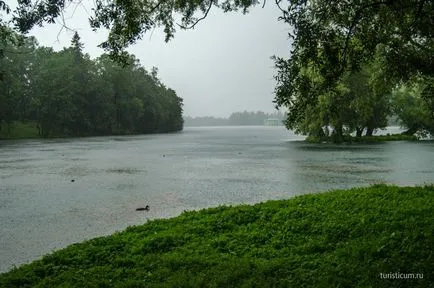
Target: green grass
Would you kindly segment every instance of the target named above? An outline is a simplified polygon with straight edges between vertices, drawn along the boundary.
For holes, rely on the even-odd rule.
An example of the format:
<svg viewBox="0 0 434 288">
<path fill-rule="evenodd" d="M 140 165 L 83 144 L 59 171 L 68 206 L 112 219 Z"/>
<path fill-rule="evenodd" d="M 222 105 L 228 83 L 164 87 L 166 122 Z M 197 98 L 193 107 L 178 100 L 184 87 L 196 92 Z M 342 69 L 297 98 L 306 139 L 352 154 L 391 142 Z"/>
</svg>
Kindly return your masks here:
<svg viewBox="0 0 434 288">
<path fill-rule="evenodd" d="M 0 132 L 0 139 L 12 139 L 35 138 L 39 138 L 38 130 L 35 123 L 28 123 L 14 122 L 8 125 L 5 123 L 0 123 L 1 127 Z"/>
<path fill-rule="evenodd" d="M 79 244 L 75 244 L 47 256 L 40 260 L 0 275 L 0 287 L 425 287 L 433 287 L 434 255 L 434 186 L 418 187 L 401 187 L 377 185 L 370 187 L 300 196 L 288 200 L 272 201 L 251 206 L 220 207 L 193 212 L 185 212 L 177 218 L 151 221 L 143 225 L 129 228 L 122 232 L 106 237 L 98 238 Z M 423 279 L 380 279 L 380 273 L 423 273 Z"/>
<path fill-rule="evenodd" d="M 419 140 L 417 136 L 413 135 L 397 134 L 385 134 L 387 135 L 364 136 L 360 137 L 356 137 L 349 135 L 345 135 L 343 139 L 342 138 L 342 143 L 372 143 L 390 141 L 415 141 Z M 318 143 L 325 142 L 329 143 L 334 142 L 333 137 L 326 137 L 320 138 L 312 136 L 308 136 L 305 141 L 311 143 Z"/>
<path fill-rule="evenodd" d="M 418 140 L 418 137 L 414 135 L 396 134 L 387 134 L 387 135 L 367 136 L 363 136 L 360 138 L 356 138 L 355 136 L 354 141 L 357 142 L 357 141 L 364 142 L 373 142 L 392 141 L 414 141 Z"/>
</svg>

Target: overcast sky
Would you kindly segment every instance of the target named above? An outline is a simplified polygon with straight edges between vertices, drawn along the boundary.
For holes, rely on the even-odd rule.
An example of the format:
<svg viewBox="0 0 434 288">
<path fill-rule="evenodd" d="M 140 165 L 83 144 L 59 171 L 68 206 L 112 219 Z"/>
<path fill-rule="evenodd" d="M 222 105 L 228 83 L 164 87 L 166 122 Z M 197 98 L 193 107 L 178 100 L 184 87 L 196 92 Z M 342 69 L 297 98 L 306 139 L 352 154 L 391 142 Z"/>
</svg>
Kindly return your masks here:
<svg viewBox="0 0 434 288">
<path fill-rule="evenodd" d="M 143 39 L 128 50 L 137 56 L 148 71 L 153 66 L 158 67 L 160 79 L 168 86 L 176 91 L 178 95 L 184 99 L 184 115 L 195 116 L 209 116 L 228 117 L 232 112 L 248 110 L 271 112 L 275 111 L 272 101 L 275 83 L 273 76 L 276 71 L 270 58 L 273 55 L 288 57 L 290 46 L 288 37 L 289 25 L 276 21 L 281 12 L 270 1 L 263 10 L 259 4 L 246 15 L 239 13 L 225 13 L 213 8 L 207 18 L 196 26 L 194 30 L 177 31 L 175 38 L 168 43 L 164 43 L 164 35 L 161 30 L 156 30 L 151 34 L 145 35 Z M 105 31 L 92 32 L 87 21 L 91 6 L 71 6 L 66 14 L 66 21 L 67 26 L 78 31 L 85 46 L 85 50 L 92 58 L 100 55 L 103 51 L 96 46 L 107 36 Z M 33 29 L 30 34 L 36 36 L 41 45 L 53 47 L 57 50 L 69 45 L 73 33 L 63 30 L 58 36 L 61 25 L 57 24 Z"/>
</svg>

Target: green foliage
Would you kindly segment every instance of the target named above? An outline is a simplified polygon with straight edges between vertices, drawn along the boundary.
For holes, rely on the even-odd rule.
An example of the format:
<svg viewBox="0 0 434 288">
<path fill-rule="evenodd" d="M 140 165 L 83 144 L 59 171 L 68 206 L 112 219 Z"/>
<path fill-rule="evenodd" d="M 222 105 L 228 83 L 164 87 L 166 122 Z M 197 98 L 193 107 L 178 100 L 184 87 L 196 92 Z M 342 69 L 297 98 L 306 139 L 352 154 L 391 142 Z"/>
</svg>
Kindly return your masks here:
<svg viewBox="0 0 434 288">
<path fill-rule="evenodd" d="M 430 105 L 429 100 L 427 96 L 423 97 L 423 93 L 433 80 L 429 79 L 431 81 L 419 81 L 403 85 L 393 91 L 394 114 L 397 115 L 401 122 L 401 125 L 408 129 L 405 134 L 411 135 L 417 132 L 424 134 L 429 134 L 434 135 L 434 111 Z"/>
<path fill-rule="evenodd" d="M 0 83 L 0 120 L 9 123 L 14 121 L 27 122 L 36 122 L 40 137 L 81 136 L 117 134 L 169 132 L 182 130 L 183 125 L 182 112 L 182 99 L 176 95 L 175 91 L 164 86 L 158 78 L 156 72 L 149 74 L 132 55 L 128 56 L 129 65 L 124 67 L 114 62 L 104 55 L 92 61 L 87 54 L 83 54 L 79 35 L 75 32 L 72 42 L 72 46 L 56 53 L 50 48 L 38 47 L 35 39 L 29 38 L 20 46 L 10 43 L 6 46 L 8 49 L 4 57 L 0 59 L 5 76 Z"/>
<path fill-rule="evenodd" d="M 283 15 L 282 19 L 292 27 L 293 46 L 291 57 L 282 72 L 287 75 L 289 81 L 287 89 L 299 89 L 301 85 L 299 71 L 302 63 L 309 63 L 318 68 L 319 74 L 326 80 L 323 89 L 332 88 L 343 74 L 349 69 L 353 71 L 359 69 L 361 65 L 372 62 L 379 47 L 382 47 L 382 53 L 385 60 L 385 66 L 390 74 L 401 79 L 420 73 L 431 76 L 434 72 L 433 67 L 434 44 L 430 27 L 434 14 L 434 7 L 432 1 L 409 0 L 387 1 L 370 0 L 366 1 L 351 0 L 344 3 L 340 0 L 320 1 L 290 1 L 288 9 L 282 8 Z M 278 59 L 278 64 L 282 64 L 283 59 Z"/>
<path fill-rule="evenodd" d="M 434 268 L 432 259 L 434 220 L 434 187 L 398 187 L 377 185 L 372 187 L 299 196 L 289 200 L 271 201 L 251 206 L 220 207 L 193 212 L 187 212 L 173 219 L 151 221 L 116 234 L 69 246 L 30 264 L 22 266 L 0 276 L 0 287 L 431 287 Z M 423 279 L 381 279 L 380 273 L 423 273 Z"/>
<path fill-rule="evenodd" d="M 0 43 L 0 48 L 4 52 L 3 57 L 0 57 L 0 73 L 2 76 L 0 79 L 0 122 L 10 123 L 14 120 L 18 120 L 23 121 L 28 110 L 30 101 L 29 96 L 28 68 L 31 64 L 29 55 L 35 49 L 36 41 L 34 38 L 28 38 L 24 39 L 18 35 L 9 30 L 7 30 L 11 33 L 5 41 Z"/>
<path fill-rule="evenodd" d="M 371 58 L 378 44 L 384 44 L 388 46 L 386 58 L 394 74 L 407 75 L 417 72 L 432 74 L 434 49 L 431 29 L 434 10 L 432 1 L 418 0 L 379 1 L 375 0 L 364 1 L 352 0 L 343 3 L 339 0 L 328 0 L 308 1 L 289 1 L 288 7 L 281 7 L 285 4 L 276 0 L 277 5 L 282 11 L 282 20 L 291 25 L 294 47 L 291 58 L 295 61 L 307 62 L 312 59 L 316 64 L 323 63 L 320 73 L 328 81 L 334 81 L 343 73 L 349 63 L 356 67 L 367 59 Z M 105 28 L 110 30 L 108 39 L 100 45 L 109 51 L 112 56 L 125 60 L 128 56 L 124 49 L 138 40 L 146 33 L 157 27 L 163 27 L 167 42 L 174 36 L 177 26 L 181 29 L 191 29 L 200 21 L 206 18 L 211 9 L 215 7 L 227 12 L 240 10 L 244 13 L 260 2 L 249 0 L 225 0 L 221 2 L 210 0 L 183 0 L 167 1 L 163 0 L 113 1 L 97 0 L 93 9 L 94 14 L 90 18 L 90 24 L 93 29 Z M 50 0 L 34 1 L 18 1 L 18 8 L 12 13 L 15 26 L 22 32 L 27 33 L 33 26 L 56 22 L 67 5 L 64 0 Z M 321 57 L 317 52 L 318 47 L 324 47 Z M 1 1 L 0 8 L 8 7 Z M 291 68 L 291 74 L 296 71 Z"/>
<path fill-rule="evenodd" d="M 342 140 L 343 143 L 374 143 L 378 142 L 397 141 L 416 141 L 420 139 L 415 135 L 399 134 L 385 134 L 387 135 L 364 136 L 359 137 L 355 137 L 350 135 L 345 135 Z M 335 142 L 333 138 L 329 136 L 319 137 L 312 136 L 308 136 L 305 141 L 311 143 L 321 143 L 326 142 L 328 143 Z"/>
<path fill-rule="evenodd" d="M 282 19 L 291 26 L 293 42 L 290 59 L 274 58 L 278 72 L 276 76 L 277 84 L 275 102 L 278 107 L 289 107 L 289 113 L 286 123 L 287 127 L 301 133 L 316 137 L 328 136 L 331 132 L 336 142 L 340 142 L 344 136 L 355 130 L 359 136 L 365 128 L 367 135 L 372 135 L 374 129 L 384 127 L 391 109 L 389 98 L 392 88 L 416 75 L 432 76 L 434 72 L 433 67 L 434 44 L 431 30 L 429 26 L 434 16 L 433 2 L 416 0 L 406 1 L 290 1 L 288 9 L 282 9 L 283 14 Z"/>
<path fill-rule="evenodd" d="M 288 78 L 287 71 L 280 74 L 279 83 L 276 89 L 276 101 L 284 99 L 288 100 L 285 104 L 289 109 L 286 126 L 296 132 L 318 138 L 330 137 L 336 142 L 342 142 L 344 138 L 354 132 L 359 138 L 365 130 L 367 136 L 372 136 L 374 129 L 387 127 L 387 116 L 391 113 L 390 100 L 390 94 L 393 86 L 388 82 L 383 69 L 383 60 L 378 52 L 374 62 L 363 65 L 357 70 L 347 70 L 333 88 L 324 91 L 327 80 L 321 76 L 320 70 L 313 64 L 302 64 L 298 73 L 302 82 L 297 90 L 293 90 L 293 94 L 289 96 L 290 91 L 286 90 Z M 287 62 L 281 62 L 279 69 L 286 69 Z"/>
<path fill-rule="evenodd" d="M 32 138 L 38 138 L 39 136 L 38 132 L 37 125 L 36 123 L 27 123 L 14 122 L 10 123 L 1 123 L 0 126 L 0 139 L 11 139 Z"/>
<path fill-rule="evenodd" d="M 415 141 L 419 139 L 418 137 L 414 135 L 398 134 L 386 134 L 388 135 L 368 136 L 362 136 L 364 137 L 354 139 L 356 143 L 357 141 L 361 142 L 375 142 L 394 141 Z"/>
</svg>

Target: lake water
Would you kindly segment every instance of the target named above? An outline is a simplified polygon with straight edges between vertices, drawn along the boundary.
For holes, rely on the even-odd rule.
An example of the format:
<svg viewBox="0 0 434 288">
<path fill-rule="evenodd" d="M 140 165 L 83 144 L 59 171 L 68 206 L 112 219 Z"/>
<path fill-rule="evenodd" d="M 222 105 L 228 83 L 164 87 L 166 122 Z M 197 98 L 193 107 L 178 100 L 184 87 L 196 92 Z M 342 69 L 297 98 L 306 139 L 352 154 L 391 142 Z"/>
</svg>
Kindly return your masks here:
<svg viewBox="0 0 434 288">
<path fill-rule="evenodd" d="M 281 199 L 300 194 L 381 183 L 388 183 L 400 185 L 416 185 L 434 182 L 434 142 L 394 142 L 366 145 L 353 144 L 349 145 L 308 144 L 298 141 L 304 139 L 280 127 L 209 127 L 205 128 L 186 128 L 182 133 L 161 135 L 102 137 L 73 139 L 0 141 L 0 271 L 7 271 L 14 265 L 19 265 L 41 257 L 45 254 L 73 243 L 122 230 L 128 226 L 144 223 L 149 219 L 175 216 L 186 210 L 197 209 L 225 204 L 253 203 L 274 199 Z M 135 208 L 150 205 L 150 212 L 136 212 Z"/>
</svg>

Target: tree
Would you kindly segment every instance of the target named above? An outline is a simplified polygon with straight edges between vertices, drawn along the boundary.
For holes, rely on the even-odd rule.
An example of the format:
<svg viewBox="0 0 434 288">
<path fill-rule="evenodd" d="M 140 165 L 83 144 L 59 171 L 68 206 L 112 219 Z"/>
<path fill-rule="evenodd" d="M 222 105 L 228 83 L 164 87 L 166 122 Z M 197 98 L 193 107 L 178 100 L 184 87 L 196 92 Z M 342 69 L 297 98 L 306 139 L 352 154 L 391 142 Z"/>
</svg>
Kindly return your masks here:
<svg viewBox="0 0 434 288">
<path fill-rule="evenodd" d="M 371 69 L 373 74 L 370 86 L 373 94 L 366 95 L 364 101 L 373 95 L 373 101 L 367 101 L 374 104 L 371 119 L 367 124 L 367 134 L 371 135 L 377 123 L 384 123 L 388 112 L 388 103 L 387 96 L 393 86 L 418 74 L 433 75 L 433 44 L 432 31 L 424 25 L 433 21 L 433 3 L 424 1 L 300 1 L 292 1 L 290 11 L 284 11 L 283 20 L 294 27 L 291 55 L 290 59 L 275 58 L 278 71 L 276 78 L 278 82 L 275 100 L 276 106 L 287 106 L 290 110 L 287 126 L 291 128 L 302 122 L 305 128 L 313 129 L 309 123 L 319 123 L 316 119 L 307 120 L 305 113 L 320 113 L 316 107 L 322 103 L 328 110 L 321 122 L 332 123 L 334 133 L 340 138 L 342 123 L 341 113 L 349 111 L 344 97 L 345 91 L 342 86 L 348 76 L 361 71 L 366 66 L 376 62 L 378 58 L 383 59 L 376 64 L 382 74 L 375 76 L 375 69 Z M 317 124 L 315 129 L 321 133 Z M 402 64 L 407 67 L 402 70 Z"/>
<path fill-rule="evenodd" d="M 82 51 L 84 47 L 84 44 L 80 42 L 81 39 L 78 33 L 79 32 L 74 32 L 73 39 L 72 37 L 71 44 L 71 48 L 76 52 L 78 56 L 81 56 Z"/>
<path fill-rule="evenodd" d="M 51 48 L 37 47 L 36 39 L 26 38 L 20 46 L 13 41 L 5 42 L 4 57 L 0 58 L 1 69 L 5 77 L 0 82 L 0 122 L 12 123 L 13 121 L 36 122 L 41 137 L 72 136 L 142 133 L 169 132 L 182 130 L 183 125 L 182 112 L 182 99 L 176 95 L 175 91 L 165 86 L 158 78 L 156 67 L 150 75 L 133 55 L 128 55 L 128 65 L 124 67 L 113 61 L 106 54 L 92 61 L 88 55 L 83 53 L 83 47 L 79 35 L 75 33 L 70 46 L 56 53 Z"/>
<path fill-rule="evenodd" d="M 92 99 L 93 95 L 93 88 L 92 90 L 93 81 L 91 73 L 93 63 L 91 61 L 88 55 L 83 53 L 84 44 L 80 42 L 80 38 L 79 34 L 75 32 L 71 41 L 71 46 L 63 52 L 70 54 L 71 67 L 69 69 L 72 79 L 66 83 L 67 89 L 71 96 L 71 101 L 74 108 L 73 112 L 72 122 L 68 124 L 70 134 L 76 136 L 84 136 L 91 133 L 91 124 L 89 118 L 89 110 L 88 112 L 89 103 Z"/>
<path fill-rule="evenodd" d="M 32 54 L 37 44 L 35 39 L 31 37 L 22 42 L 20 46 L 16 45 L 16 40 L 20 37 L 16 33 L 12 33 L 10 39 L 0 45 L 1 49 L 3 52 L 3 57 L 0 57 L 0 75 L 2 75 L 0 82 L 0 125 L 3 121 L 9 124 L 16 120 L 26 120 L 27 115 L 29 108 L 30 96 L 29 79 L 30 75 L 28 67 L 31 65 L 32 59 Z"/>
<path fill-rule="evenodd" d="M 362 131 L 366 128 L 366 135 L 371 137 L 375 129 L 387 127 L 387 118 L 391 113 L 390 95 L 393 88 L 393 82 L 388 79 L 384 64 L 384 60 L 378 50 L 375 59 L 370 63 L 362 65 L 359 71 L 351 71 L 348 76 L 344 78 L 344 82 L 347 86 L 351 94 L 350 101 L 351 104 L 349 108 L 345 108 L 349 113 L 349 120 L 357 123 L 354 127 L 357 136 L 361 136 Z"/>
<path fill-rule="evenodd" d="M 10 29 L 5 21 L 1 18 L 0 19 L 0 59 L 3 58 L 4 54 L 4 50 L 6 46 L 11 39 L 11 37 L 13 33 L 12 29 Z M 9 14 L 11 11 L 10 7 L 2 0 L 0 0 L 0 13 L 4 13 Z M 1 76 L 4 75 L 0 73 L 0 80 L 2 80 Z"/>
<path fill-rule="evenodd" d="M 434 120 L 432 107 L 429 107 L 429 105 L 423 97 L 423 92 L 429 84 L 425 81 L 417 80 L 402 86 L 393 91 L 393 107 L 395 115 L 400 119 L 401 125 L 408 129 L 402 134 L 412 135 L 417 132 L 434 135 Z"/>
<path fill-rule="evenodd" d="M 366 135 L 371 136 L 374 130 L 387 126 L 387 117 L 390 113 L 390 94 L 393 87 L 388 80 L 383 65 L 383 59 L 378 53 L 373 62 L 363 65 L 357 70 L 348 69 L 331 89 L 324 89 L 327 81 L 321 74 L 320 69 L 312 62 L 301 65 L 298 75 L 300 83 L 299 89 L 295 90 L 291 96 L 287 98 L 289 111 L 286 121 L 286 126 L 298 133 L 305 134 L 317 138 L 325 138 L 332 137 L 333 141 L 339 142 L 343 140 L 345 135 L 349 135 L 355 131 L 358 137 L 362 136 L 363 131 L 366 130 Z M 287 81 L 288 74 L 282 73 L 282 80 Z M 280 89 L 286 89 L 285 85 L 280 85 Z M 280 93 L 288 93 L 287 91 L 281 90 Z"/>
<path fill-rule="evenodd" d="M 44 137 L 63 136 L 73 135 L 71 124 L 74 120 L 75 112 L 75 108 L 72 98 L 74 91 L 70 89 L 69 84 L 73 84 L 72 61 L 71 54 L 66 51 L 56 52 L 45 49 L 38 50 L 37 55 L 38 61 L 33 68 L 31 82 L 31 87 L 33 95 L 33 103 L 36 114 L 36 121 L 38 124 L 40 136 Z"/>
</svg>

